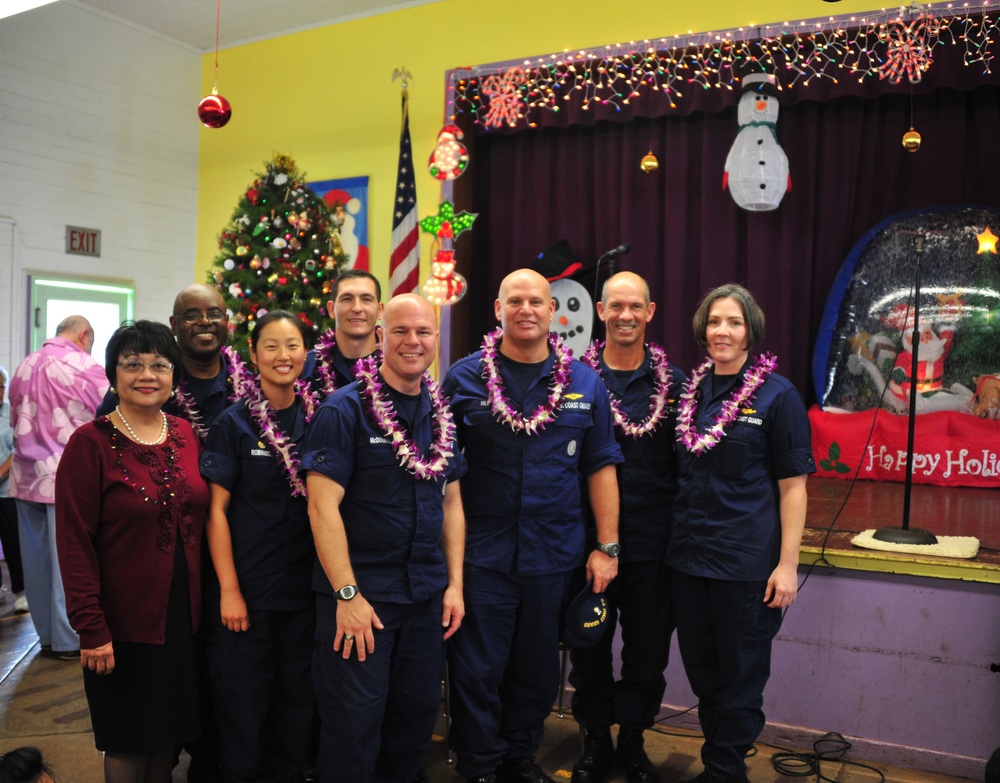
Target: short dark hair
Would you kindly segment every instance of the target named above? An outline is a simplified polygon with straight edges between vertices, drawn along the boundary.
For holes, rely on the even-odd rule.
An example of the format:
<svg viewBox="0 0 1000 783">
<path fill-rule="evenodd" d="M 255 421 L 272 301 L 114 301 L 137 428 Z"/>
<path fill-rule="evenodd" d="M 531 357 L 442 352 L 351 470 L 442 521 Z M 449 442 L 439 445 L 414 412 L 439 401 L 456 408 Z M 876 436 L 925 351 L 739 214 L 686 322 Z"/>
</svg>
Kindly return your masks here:
<svg viewBox="0 0 1000 783">
<path fill-rule="evenodd" d="M 289 320 L 297 327 L 305 344 L 308 338 L 305 325 L 299 318 L 289 311 L 283 310 L 270 310 L 263 316 L 256 320 L 253 329 L 249 332 L 248 339 L 251 350 L 256 350 L 257 339 L 263 328 L 275 321 L 282 320 Z"/>
<path fill-rule="evenodd" d="M 54 775 L 52 771 L 43 761 L 41 752 L 38 748 L 26 746 L 12 750 L 0 756 L 0 783 L 36 783 L 44 772 L 54 779 Z"/>
<path fill-rule="evenodd" d="M 709 312 L 713 303 L 719 299 L 730 298 L 734 300 L 741 306 L 747 331 L 747 349 L 751 350 L 763 340 L 765 333 L 765 315 L 749 290 L 738 284 L 728 283 L 714 289 L 704 297 L 694 315 L 692 322 L 695 337 L 698 344 L 702 349 L 707 348 L 707 325 Z"/>
<path fill-rule="evenodd" d="M 183 364 L 183 357 L 170 328 L 164 324 L 148 320 L 124 321 L 109 340 L 106 350 L 105 370 L 110 383 L 114 385 L 116 381 L 117 362 L 121 356 L 145 353 L 160 354 L 174 365 L 172 384 L 174 388 L 178 385 Z"/>
<path fill-rule="evenodd" d="M 357 269 L 349 269 L 341 273 L 334 281 L 330 292 L 331 300 L 335 301 L 339 291 L 339 285 L 341 281 L 352 279 L 358 279 L 362 278 L 371 280 L 374 284 L 378 301 L 381 302 L 382 297 L 380 284 L 377 278 L 371 273 L 365 270 Z"/>
</svg>

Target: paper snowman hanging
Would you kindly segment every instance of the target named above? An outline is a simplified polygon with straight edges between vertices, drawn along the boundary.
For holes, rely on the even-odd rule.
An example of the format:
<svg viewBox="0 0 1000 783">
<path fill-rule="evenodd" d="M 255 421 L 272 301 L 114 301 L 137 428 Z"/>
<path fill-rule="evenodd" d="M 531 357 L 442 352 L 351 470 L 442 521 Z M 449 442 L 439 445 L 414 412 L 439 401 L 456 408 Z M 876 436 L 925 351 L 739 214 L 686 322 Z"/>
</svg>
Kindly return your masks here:
<svg viewBox="0 0 1000 783">
<path fill-rule="evenodd" d="M 739 100 L 737 112 L 739 131 L 727 157 L 722 189 L 728 188 L 737 205 L 749 211 L 767 211 L 776 209 L 791 184 L 787 158 L 776 137 L 776 126 L 779 110 L 774 77 L 766 74 L 750 74 L 743 79 L 743 93 Z"/>
<path fill-rule="evenodd" d="M 590 293 L 580 282 L 566 278 L 562 278 L 551 282 L 551 294 L 556 303 L 556 308 L 550 329 L 557 334 L 572 351 L 575 357 L 581 357 L 590 344 L 594 319 L 594 307 Z"/>
</svg>

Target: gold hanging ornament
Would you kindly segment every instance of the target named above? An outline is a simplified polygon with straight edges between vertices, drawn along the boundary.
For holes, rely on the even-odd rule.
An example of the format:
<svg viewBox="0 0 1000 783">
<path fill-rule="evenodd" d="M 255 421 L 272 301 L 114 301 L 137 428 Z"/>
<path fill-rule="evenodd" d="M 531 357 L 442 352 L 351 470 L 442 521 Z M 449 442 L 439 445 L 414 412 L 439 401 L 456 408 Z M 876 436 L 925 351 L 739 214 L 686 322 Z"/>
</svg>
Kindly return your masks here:
<svg viewBox="0 0 1000 783">
<path fill-rule="evenodd" d="M 922 137 L 914 128 L 914 100 L 911 86 L 910 103 L 910 113 L 911 117 L 910 128 L 902 137 L 902 145 L 905 150 L 911 153 L 919 151 L 922 141 Z"/>
<path fill-rule="evenodd" d="M 902 136 L 902 145 L 905 150 L 912 153 L 919 151 L 922 141 L 921 135 L 912 127 Z"/>
<path fill-rule="evenodd" d="M 659 162 L 657 158 L 653 153 L 651 149 L 641 160 L 640 164 L 640 168 L 645 174 L 650 174 L 658 170 L 659 166 Z"/>
</svg>

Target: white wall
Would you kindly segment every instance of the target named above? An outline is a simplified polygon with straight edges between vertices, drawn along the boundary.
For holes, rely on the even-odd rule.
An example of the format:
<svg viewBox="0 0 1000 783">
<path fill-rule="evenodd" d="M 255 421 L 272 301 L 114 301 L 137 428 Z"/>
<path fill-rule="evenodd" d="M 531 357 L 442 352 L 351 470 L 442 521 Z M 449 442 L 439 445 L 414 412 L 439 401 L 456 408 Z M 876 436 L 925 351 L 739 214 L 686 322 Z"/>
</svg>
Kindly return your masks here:
<svg viewBox="0 0 1000 783">
<path fill-rule="evenodd" d="M 199 123 L 196 112 L 200 86 L 200 56 L 193 49 L 64 1 L 0 20 L 0 363 L 12 369 L 25 356 L 27 273 L 60 273 L 132 281 L 136 289 L 136 315 L 166 322 L 176 292 L 193 281 L 194 267 Z M 101 258 L 65 254 L 65 225 L 101 229 Z"/>
</svg>

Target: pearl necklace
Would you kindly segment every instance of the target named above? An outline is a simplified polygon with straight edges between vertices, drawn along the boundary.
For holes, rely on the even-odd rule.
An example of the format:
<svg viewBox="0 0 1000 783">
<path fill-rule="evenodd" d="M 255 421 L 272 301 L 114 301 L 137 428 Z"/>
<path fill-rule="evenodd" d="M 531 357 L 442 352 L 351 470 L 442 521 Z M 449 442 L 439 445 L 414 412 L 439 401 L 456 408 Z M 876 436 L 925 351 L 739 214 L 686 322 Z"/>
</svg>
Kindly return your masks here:
<svg viewBox="0 0 1000 783">
<path fill-rule="evenodd" d="M 163 411 L 159 411 L 162 418 L 162 425 L 161 430 L 157 438 L 152 441 L 147 441 L 139 438 L 130 424 L 120 410 L 120 406 L 116 406 L 115 411 L 126 429 L 132 440 L 139 444 L 149 446 L 159 445 L 164 442 L 167 432 L 167 418 Z"/>
</svg>

